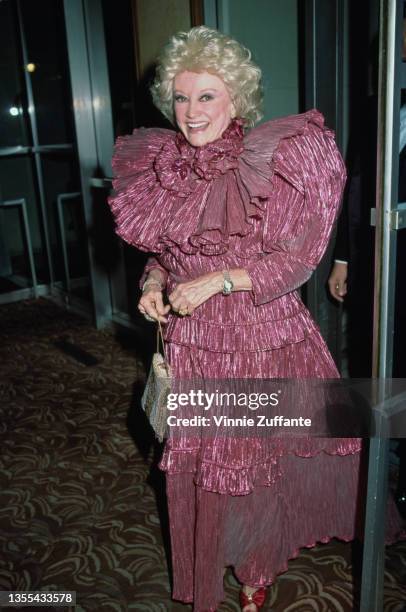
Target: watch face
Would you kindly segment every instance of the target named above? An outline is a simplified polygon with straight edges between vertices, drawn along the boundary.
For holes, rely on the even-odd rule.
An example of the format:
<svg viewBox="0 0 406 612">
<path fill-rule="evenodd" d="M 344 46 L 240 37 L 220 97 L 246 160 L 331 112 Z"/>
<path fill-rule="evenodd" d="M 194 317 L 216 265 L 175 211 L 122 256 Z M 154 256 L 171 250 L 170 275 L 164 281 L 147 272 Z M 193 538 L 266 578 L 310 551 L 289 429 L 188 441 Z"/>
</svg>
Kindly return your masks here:
<svg viewBox="0 0 406 612">
<path fill-rule="evenodd" d="M 224 279 L 223 288 L 223 293 L 225 294 L 229 294 L 231 293 L 233 288 L 233 284 L 231 280 Z"/>
</svg>

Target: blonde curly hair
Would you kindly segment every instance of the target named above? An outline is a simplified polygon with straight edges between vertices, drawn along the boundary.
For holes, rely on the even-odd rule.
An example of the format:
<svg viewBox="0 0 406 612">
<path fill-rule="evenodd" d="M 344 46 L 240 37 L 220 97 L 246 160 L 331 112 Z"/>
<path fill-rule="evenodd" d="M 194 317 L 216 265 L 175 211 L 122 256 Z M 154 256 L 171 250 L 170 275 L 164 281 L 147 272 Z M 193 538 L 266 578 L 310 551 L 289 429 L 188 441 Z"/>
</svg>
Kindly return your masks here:
<svg viewBox="0 0 406 612">
<path fill-rule="evenodd" d="M 179 73 L 186 70 L 196 72 L 208 72 L 216 75 L 222 79 L 228 90 L 236 111 L 236 116 L 245 119 L 246 126 L 251 127 L 263 117 L 261 110 L 263 96 L 261 80 L 261 70 L 251 59 L 251 52 L 240 43 L 219 31 L 203 26 L 197 26 L 186 32 L 179 32 L 173 36 L 163 48 L 157 59 L 156 74 L 150 89 L 155 106 L 173 123 L 175 123 L 173 104 L 173 79 Z"/>
</svg>

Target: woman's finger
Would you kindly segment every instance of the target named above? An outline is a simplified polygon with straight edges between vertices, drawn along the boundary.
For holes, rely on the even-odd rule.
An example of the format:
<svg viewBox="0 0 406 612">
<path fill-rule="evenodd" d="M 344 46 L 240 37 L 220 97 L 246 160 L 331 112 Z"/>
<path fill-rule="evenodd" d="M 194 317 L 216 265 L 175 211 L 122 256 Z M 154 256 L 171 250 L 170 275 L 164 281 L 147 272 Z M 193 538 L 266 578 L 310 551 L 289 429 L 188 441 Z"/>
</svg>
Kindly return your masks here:
<svg viewBox="0 0 406 612">
<path fill-rule="evenodd" d="M 165 315 L 167 314 L 170 308 L 170 306 L 166 307 L 162 307 L 162 311 L 158 311 L 155 302 L 152 302 L 146 309 L 146 313 L 150 316 L 154 318 L 154 320 L 158 320 L 162 323 L 167 323 L 167 319 Z"/>
<path fill-rule="evenodd" d="M 196 306 L 191 300 L 191 296 L 195 297 L 195 287 L 192 291 L 188 291 L 189 287 L 185 284 L 183 285 L 178 285 L 172 293 L 168 297 L 168 299 L 172 308 L 175 312 L 179 312 L 181 310 L 185 310 L 187 309 L 189 313 L 194 310 Z"/>
<path fill-rule="evenodd" d="M 170 305 L 164 306 L 163 302 L 162 293 L 161 291 L 157 291 L 152 288 L 144 292 L 138 304 L 139 311 L 149 320 L 153 319 L 155 321 L 159 319 L 161 323 L 167 323 L 167 319 L 165 315 L 167 315 L 170 309 Z"/>
<path fill-rule="evenodd" d="M 141 299 L 138 306 L 140 311 L 144 315 L 146 314 L 152 317 L 156 320 L 159 315 L 156 308 L 155 303 L 155 298 L 150 295 L 144 295 Z"/>
<path fill-rule="evenodd" d="M 163 315 L 167 312 L 166 308 L 163 303 L 162 293 L 160 293 L 156 295 L 156 299 L 155 304 L 156 309 L 159 314 L 159 315 Z"/>
</svg>

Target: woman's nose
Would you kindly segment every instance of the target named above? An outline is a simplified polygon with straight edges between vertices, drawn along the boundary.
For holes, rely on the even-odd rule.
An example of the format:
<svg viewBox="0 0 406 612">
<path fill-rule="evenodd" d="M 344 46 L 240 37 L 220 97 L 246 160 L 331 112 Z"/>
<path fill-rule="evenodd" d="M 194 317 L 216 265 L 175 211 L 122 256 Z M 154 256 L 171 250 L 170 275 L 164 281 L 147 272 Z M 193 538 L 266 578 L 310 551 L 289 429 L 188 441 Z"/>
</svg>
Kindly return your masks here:
<svg viewBox="0 0 406 612">
<path fill-rule="evenodd" d="M 186 114 L 188 118 L 192 118 L 196 116 L 198 114 L 199 108 L 199 102 L 194 100 L 189 100 L 186 111 Z"/>
</svg>

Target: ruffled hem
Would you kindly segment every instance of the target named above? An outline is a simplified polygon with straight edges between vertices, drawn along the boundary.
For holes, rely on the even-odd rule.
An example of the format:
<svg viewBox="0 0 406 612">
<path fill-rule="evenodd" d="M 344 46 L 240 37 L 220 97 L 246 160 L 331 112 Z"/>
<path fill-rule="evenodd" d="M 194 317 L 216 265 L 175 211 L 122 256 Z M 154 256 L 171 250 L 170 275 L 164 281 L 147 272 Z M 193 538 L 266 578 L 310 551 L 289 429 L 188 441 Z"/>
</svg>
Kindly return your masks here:
<svg viewBox="0 0 406 612">
<path fill-rule="evenodd" d="M 311 458 L 323 453 L 330 455 L 338 455 L 343 456 L 360 452 L 362 441 L 358 439 L 338 439 L 326 440 L 322 449 L 319 438 L 316 449 L 314 441 L 308 439 L 298 440 L 292 440 L 292 449 L 288 449 L 286 440 L 283 441 L 283 448 L 275 449 L 273 455 L 255 464 L 239 467 L 222 465 L 218 462 L 200 458 L 201 454 L 200 449 L 189 451 L 175 449 L 165 450 L 159 466 L 161 470 L 172 474 L 181 473 L 195 473 L 194 480 L 195 484 L 206 491 L 237 496 L 250 494 L 256 486 L 272 486 L 283 474 L 279 464 L 279 457 L 289 454 L 304 458 Z"/>
<path fill-rule="evenodd" d="M 274 574 L 273 578 L 265 582 L 252 584 L 251 576 L 246 576 L 232 565 L 234 574 L 241 583 L 242 584 L 249 584 L 253 587 L 257 587 L 272 586 L 279 576 L 289 570 L 289 561 L 295 560 L 302 552 L 302 548 L 311 549 L 321 544 L 326 544 L 335 539 L 348 543 L 356 539 L 360 539 L 358 534 L 352 533 L 354 534 L 338 535 L 339 534 L 315 537 L 309 544 L 304 544 L 294 549 L 287 557 L 285 562 Z M 398 534 L 385 538 L 385 545 L 389 546 L 401 540 L 406 540 L 406 530 L 401 530 Z"/>
<path fill-rule="evenodd" d="M 337 539 L 347 543 L 355 539 L 356 535 L 353 534 L 349 535 L 321 536 L 312 540 L 312 543 L 302 545 L 293 550 L 287 557 L 285 563 L 276 570 L 272 578 L 264 582 L 260 583 L 251 584 L 252 580 L 250 576 L 244 576 L 243 572 L 241 572 L 233 566 L 233 571 L 237 579 L 243 584 L 250 584 L 250 586 L 259 588 L 272 586 L 279 576 L 289 570 L 289 561 L 295 560 L 301 553 L 303 548 L 310 549 L 322 544 L 327 544 L 333 539 Z"/>
<path fill-rule="evenodd" d="M 228 324 L 202 320 L 192 317 L 184 318 L 172 317 L 165 328 L 164 335 L 165 340 L 175 344 L 195 347 L 214 352 L 228 353 L 258 351 L 263 351 L 282 347 L 300 342 L 319 329 L 311 318 L 307 310 L 303 309 L 291 316 L 280 320 L 271 320 L 254 323 Z"/>
<path fill-rule="evenodd" d="M 253 588 L 270 587 L 275 584 L 279 576 L 285 573 L 289 570 L 289 562 L 298 558 L 304 549 L 311 549 L 322 544 L 328 544 L 334 539 L 347 543 L 351 542 L 356 539 L 362 540 L 356 532 L 349 534 L 338 534 L 313 537 L 310 543 L 301 545 L 290 552 L 283 563 L 273 572 L 272 577 L 265 581 L 259 582 L 253 582 L 251 576 L 241 571 L 233 564 L 227 564 L 226 567 L 231 567 L 234 575 L 241 584 L 250 584 Z M 401 530 L 398 534 L 385 537 L 385 546 L 390 546 L 398 542 L 406 539 L 406 530 Z M 187 604 L 193 604 L 194 598 L 178 596 L 174 594 L 171 600 L 181 602 Z M 216 606 L 208 608 L 208 612 L 215 612 L 218 608 L 221 602 L 220 600 Z"/>
</svg>

